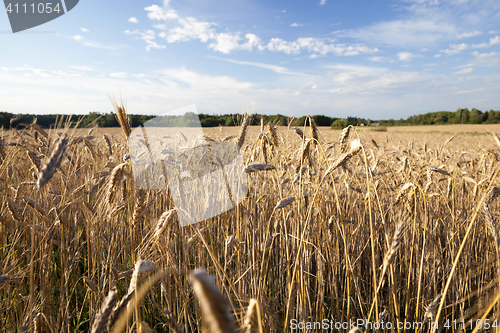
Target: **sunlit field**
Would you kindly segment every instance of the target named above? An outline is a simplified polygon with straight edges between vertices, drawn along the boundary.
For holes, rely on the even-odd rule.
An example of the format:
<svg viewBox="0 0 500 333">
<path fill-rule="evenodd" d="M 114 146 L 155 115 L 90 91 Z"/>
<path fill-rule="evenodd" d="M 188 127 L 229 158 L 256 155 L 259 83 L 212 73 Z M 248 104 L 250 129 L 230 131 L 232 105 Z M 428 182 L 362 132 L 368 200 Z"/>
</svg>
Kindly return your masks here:
<svg viewBox="0 0 500 333">
<path fill-rule="evenodd" d="M 248 189 L 247 198 L 227 212 L 194 225 L 180 227 L 169 189 L 146 190 L 136 186 L 130 164 L 125 128 L 96 128 L 43 130 L 31 125 L 3 131 L 0 147 L 0 332 L 132 332 L 282 332 L 305 327 L 302 331 L 316 332 L 315 321 L 329 326 L 324 331 L 338 332 L 334 324 L 355 321 L 392 323 L 377 331 L 396 331 L 398 323 L 417 323 L 426 323 L 406 331 L 430 331 L 431 322 L 439 323 L 439 331 L 472 331 L 479 319 L 493 331 L 498 316 L 498 273 L 500 269 L 499 189 L 498 185 L 500 141 L 489 131 L 500 132 L 500 125 L 482 126 L 469 125 L 389 128 L 386 132 L 360 127 L 335 130 L 313 126 L 248 126 L 244 119 L 239 127 L 204 128 L 205 142 L 234 142 L 242 152 Z M 363 325 L 360 330 L 376 331 Z"/>
<path fill-rule="evenodd" d="M 455 125 L 443 125 L 421 126 L 399 126 L 387 127 L 388 132 L 403 132 L 430 133 L 450 133 L 452 134 L 457 132 L 460 133 L 469 133 L 478 134 L 482 133 L 484 134 L 492 131 L 497 133 L 500 132 L 500 124 L 459 124 Z"/>
</svg>

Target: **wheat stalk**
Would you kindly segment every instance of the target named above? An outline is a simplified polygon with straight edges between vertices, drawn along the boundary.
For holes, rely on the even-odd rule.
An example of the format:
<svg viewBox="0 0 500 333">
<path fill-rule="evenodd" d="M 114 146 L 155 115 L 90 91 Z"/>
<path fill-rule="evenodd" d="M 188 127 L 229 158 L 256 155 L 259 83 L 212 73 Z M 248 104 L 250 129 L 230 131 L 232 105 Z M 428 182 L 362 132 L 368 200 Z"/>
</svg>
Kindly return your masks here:
<svg viewBox="0 0 500 333">
<path fill-rule="evenodd" d="M 300 128 L 296 127 L 294 127 L 294 131 L 302 138 L 300 139 L 304 139 L 304 137 L 305 137 L 303 132 Z"/>
<path fill-rule="evenodd" d="M 442 297 L 442 294 L 440 294 L 427 306 L 426 311 L 424 315 L 424 321 L 427 320 L 431 321 L 431 322 L 435 320 L 435 316 L 437 308 L 436 308 L 439 304 L 440 301 Z"/>
<path fill-rule="evenodd" d="M 38 175 L 38 179 L 37 184 L 39 190 L 50 180 L 61 163 L 69 140 L 65 133 L 62 137 L 60 137 L 50 156 L 48 160 L 41 168 L 41 170 Z"/>
<path fill-rule="evenodd" d="M 277 210 L 285 207 L 291 204 L 295 199 L 295 197 L 289 197 L 282 200 L 275 206 L 274 210 Z"/>
<path fill-rule="evenodd" d="M 41 161 L 37 154 L 32 151 L 28 150 L 27 149 L 27 154 L 30 160 L 38 173 L 40 172 L 41 166 Z"/>
<path fill-rule="evenodd" d="M 459 132 L 456 132 L 446 140 L 443 145 L 444 146 L 450 142 L 455 138 L 458 133 Z"/>
<path fill-rule="evenodd" d="M 155 229 L 153 233 L 153 240 L 157 240 L 163 232 L 169 223 L 173 220 L 175 214 L 175 209 L 171 209 L 163 213 L 160 218 L 159 218 Z"/>
<path fill-rule="evenodd" d="M 237 145 L 239 149 L 241 149 L 243 145 L 245 138 L 247 130 L 249 123 L 249 119 L 248 114 L 245 114 L 242 122 L 241 127 L 240 133 L 237 141 Z"/>
<path fill-rule="evenodd" d="M 327 170 L 324 176 L 325 179 L 331 172 L 332 172 L 339 167 L 344 165 L 362 149 L 362 146 L 359 140 L 354 140 L 351 144 L 351 150 L 347 153 L 342 154 Z"/>
<path fill-rule="evenodd" d="M 341 153 L 345 153 L 347 150 L 347 143 L 350 132 L 352 127 L 350 126 L 347 127 L 343 129 L 339 138 L 340 147 L 340 151 Z"/>
<path fill-rule="evenodd" d="M 111 98 L 111 102 L 114 109 L 116 113 L 116 117 L 119 124 L 127 139 L 130 137 L 131 131 L 129 120 L 127 115 L 125 109 L 123 101 L 117 102 L 116 100 L 112 99 Z"/>
<path fill-rule="evenodd" d="M 315 145 L 319 142 L 319 137 L 318 133 L 319 133 L 316 123 L 313 118 L 309 115 L 308 117 L 310 125 L 310 129 L 311 139 L 313 140 L 312 144 Z"/>
<path fill-rule="evenodd" d="M 272 165 L 267 164 L 263 164 L 257 163 L 259 164 L 252 164 L 247 166 L 244 170 L 244 172 L 249 173 L 260 171 L 274 170 L 276 167 Z"/>
<path fill-rule="evenodd" d="M 274 126 L 269 122 L 267 125 L 268 130 L 271 138 L 271 142 L 272 142 L 274 147 L 277 147 L 279 143 L 278 140 L 277 134 L 276 127 Z"/>
<path fill-rule="evenodd" d="M 234 320 L 230 312 L 231 307 L 228 300 L 219 290 L 215 284 L 213 277 L 209 276 L 205 271 L 200 269 L 193 272 L 191 275 L 194 292 L 198 298 L 205 319 L 210 328 L 210 331 L 214 333 L 235 333 L 236 329 L 234 324 Z"/>
<path fill-rule="evenodd" d="M 252 298 L 249 302 L 243 325 L 244 333 L 257 333 L 262 331 L 262 325 L 260 319 L 261 315 L 260 314 L 260 307 L 259 303 L 256 299 Z"/>
<path fill-rule="evenodd" d="M 10 213 L 15 221 L 19 223 L 22 222 L 23 218 L 23 211 L 19 205 L 13 200 L 11 198 L 7 198 L 7 206 Z"/>
<path fill-rule="evenodd" d="M 109 292 L 107 296 L 104 300 L 100 310 L 96 317 L 91 329 L 91 333 L 98 333 L 105 332 L 107 328 L 109 318 L 113 310 L 113 308 L 116 302 L 117 296 L 117 290 L 114 286 Z"/>
<path fill-rule="evenodd" d="M 385 274 L 389 265 L 391 265 L 395 257 L 397 251 L 402 242 L 404 234 L 407 228 L 406 222 L 400 222 L 397 226 L 393 236 L 391 244 L 389 248 L 384 257 L 382 268 L 382 272 L 381 276 L 383 277 Z"/>
<path fill-rule="evenodd" d="M 116 193 L 119 189 L 121 185 L 121 182 L 124 176 L 125 172 L 125 167 L 129 164 L 125 162 L 116 166 L 111 172 L 107 187 L 106 193 L 106 197 L 105 202 L 109 204 L 111 203 Z"/>
</svg>

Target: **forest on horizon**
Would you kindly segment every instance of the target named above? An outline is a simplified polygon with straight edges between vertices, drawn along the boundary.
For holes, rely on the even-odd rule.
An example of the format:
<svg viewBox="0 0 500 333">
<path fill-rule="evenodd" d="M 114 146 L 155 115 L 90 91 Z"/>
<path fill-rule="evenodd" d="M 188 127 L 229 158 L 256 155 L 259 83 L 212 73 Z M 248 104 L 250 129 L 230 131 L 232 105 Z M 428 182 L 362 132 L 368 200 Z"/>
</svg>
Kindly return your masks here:
<svg viewBox="0 0 500 333">
<path fill-rule="evenodd" d="M 362 125 L 397 126 L 434 125 L 455 124 L 495 124 L 500 123 L 500 111 L 496 110 L 482 111 L 477 109 L 459 108 L 455 111 L 440 111 L 411 116 L 405 119 L 398 119 L 376 120 L 357 117 L 336 118 L 323 115 L 317 115 L 311 116 L 318 126 L 330 126 L 334 128 L 343 128 L 349 125 L 357 126 Z M 54 127 L 57 122 L 63 115 L 50 114 L 46 115 L 22 114 L 14 114 L 6 112 L 0 112 L 0 124 L 4 129 L 13 128 L 32 123 L 36 120 L 37 124 L 45 128 Z M 97 123 L 100 127 L 120 127 L 113 111 L 106 114 L 91 112 L 87 115 L 71 115 L 71 119 L 74 125 L 78 124 L 80 128 L 86 127 Z M 232 114 L 218 115 L 198 114 L 202 127 L 229 126 L 238 126 L 242 119 L 241 114 Z M 291 118 L 283 115 L 271 115 L 251 114 L 251 125 L 259 125 L 262 117 L 265 124 L 269 122 L 287 126 Z M 163 125 L 167 126 L 188 127 L 192 121 L 192 116 L 162 116 Z M 137 127 L 156 117 L 155 115 L 129 115 L 129 120 L 132 127 Z M 293 120 L 293 126 L 303 126 L 306 121 L 307 115 Z"/>
</svg>

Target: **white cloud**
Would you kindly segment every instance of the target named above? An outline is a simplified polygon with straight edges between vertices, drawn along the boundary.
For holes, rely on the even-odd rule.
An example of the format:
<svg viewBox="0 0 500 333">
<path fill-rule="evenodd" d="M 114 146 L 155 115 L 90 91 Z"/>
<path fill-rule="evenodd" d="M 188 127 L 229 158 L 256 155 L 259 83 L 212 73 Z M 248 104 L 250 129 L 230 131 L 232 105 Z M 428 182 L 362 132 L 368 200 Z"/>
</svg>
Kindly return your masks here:
<svg viewBox="0 0 500 333">
<path fill-rule="evenodd" d="M 380 56 L 376 56 L 374 57 L 370 57 L 369 60 L 373 62 L 380 62 L 384 61 L 384 58 Z"/>
<path fill-rule="evenodd" d="M 478 58 L 485 58 L 494 56 L 498 54 L 499 53 L 493 52 L 489 53 L 485 53 L 481 54 L 477 51 L 473 52 L 471 54 Z"/>
<path fill-rule="evenodd" d="M 179 69 L 166 69 L 161 72 L 165 78 L 168 78 L 180 81 L 187 84 L 191 87 L 201 91 L 211 91 L 215 89 L 213 88 L 220 89 L 221 93 L 224 89 L 229 91 L 250 89 L 253 85 L 248 82 L 240 82 L 228 76 L 211 76 L 197 73 L 186 69 L 183 67 Z"/>
<path fill-rule="evenodd" d="M 130 17 L 128 20 L 128 22 L 135 23 L 139 23 L 138 19 L 135 17 Z"/>
<path fill-rule="evenodd" d="M 124 33 L 128 35 L 138 35 L 141 37 L 137 37 L 140 39 L 147 40 L 154 40 L 155 38 L 155 32 L 152 30 L 140 31 L 136 29 L 136 30 L 131 31 L 129 30 L 125 30 Z"/>
<path fill-rule="evenodd" d="M 453 78 L 454 74 L 437 74 L 395 70 L 373 66 L 352 66 L 336 64 L 332 66 L 320 68 L 316 75 L 304 76 L 299 80 L 279 75 L 272 79 L 267 78 L 260 83 L 254 83 L 227 76 L 208 75 L 183 68 L 168 68 L 148 73 L 146 80 L 142 74 L 130 74 L 126 77 L 111 77 L 109 71 L 100 71 L 101 66 L 92 71 L 65 75 L 56 68 L 50 71 L 33 68 L 24 68 L 17 70 L 11 68 L 1 69 L 0 84 L 11 89 L 2 101 L 3 108 L 14 113 L 26 112 L 35 109 L 41 113 L 67 112 L 81 114 L 92 110 L 108 113 L 109 105 L 107 94 L 112 87 L 122 87 L 126 93 L 127 105 L 131 113 L 157 114 L 195 103 L 201 113 L 211 113 L 236 112 L 246 103 L 255 102 L 257 112 L 262 111 L 297 116 L 310 113 L 317 114 L 327 112 L 328 116 L 343 117 L 347 108 L 354 116 L 374 118 L 400 118 L 434 109 L 451 110 L 464 105 L 472 105 L 480 109 L 488 109 L 499 103 L 497 91 L 500 84 L 500 77 L 495 73 L 488 75 L 464 75 L 458 80 Z M 484 90 L 475 94 L 464 93 L 472 88 L 479 87 Z M 312 89 L 312 85 L 317 85 L 318 89 Z M 292 97 L 297 91 L 301 94 Z M 23 103 L 18 103 L 22 97 Z"/>
<path fill-rule="evenodd" d="M 320 0 L 320 5 L 325 5 L 326 4 L 326 0 Z"/>
<path fill-rule="evenodd" d="M 254 47 L 258 46 L 260 43 L 260 38 L 253 34 L 246 34 L 245 37 L 247 39 L 243 44 L 238 42 L 243 39 L 237 35 L 235 35 L 228 33 L 218 33 L 215 38 L 215 42 L 208 45 L 208 47 L 214 50 L 222 53 L 227 54 L 233 51 L 237 51 L 242 50 L 252 51 Z"/>
<path fill-rule="evenodd" d="M 110 77 L 119 78 L 124 78 L 128 77 L 128 74 L 125 72 L 117 72 L 115 73 L 110 73 L 109 75 Z"/>
<path fill-rule="evenodd" d="M 178 42 L 182 42 L 189 41 L 194 39 L 198 39 L 203 42 L 207 42 L 209 39 L 213 39 L 215 35 L 212 26 L 216 25 L 215 23 L 199 21 L 192 17 L 188 17 L 185 19 L 182 18 L 178 20 L 179 26 L 173 28 L 159 35 L 170 43 Z"/>
<path fill-rule="evenodd" d="M 479 44 L 473 44 L 472 43 L 471 48 L 486 48 L 490 46 L 490 44 L 488 43 L 483 43 Z"/>
<path fill-rule="evenodd" d="M 449 49 L 441 50 L 439 51 L 441 52 L 449 55 L 456 54 L 460 53 L 461 51 L 465 50 L 470 47 L 467 44 L 463 43 L 461 44 L 451 44 Z"/>
<path fill-rule="evenodd" d="M 379 45 L 396 46 L 394 47 L 418 48 L 431 46 L 448 39 L 455 37 L 455 32 L 456 28 L 453 24 L 421 18 L 414 18 L 406 20 L 398 20 L 381 22 L 365 27 L 349 30 L 340 36 L 354 38 Z"/>
<path fill-rule="evenodd" d="M 231 63 L 245 65 L 258 67 L 271 70 L 277 73 L 283 74 L 294 75 L 303 75 L 303 74 L 290 71 L 288 68 L 280 66 L 256 62 L 240 61 L 232 59 L 227 59 L 215 57 L 210 56 L 209 58 L 225 61 Z"/>
<path fill-rule="evenodd" d="M 463 94 L 472 93 L 476 93 L 480 92 L 485 91 L 485 88 L 477 88 L 473 89 L 470 89 L 457 91 L 457 94 Z"/>
<path fill-rule="evenodd" d="M 149 19 L 154 20 L 177 23 L 177 26 L 168 29 L 166 24 L 155 25 L 155 27 L 166 31 L 159 34 L 159 36 L 165 39 L 168 43 L 183 42 L 189 41 L 194 39 L 198 39 L 203 42 L 206 42 L 210 39 L 215 38 L 215 32 L 212 27 L 217 25 L 212 22 L 199 21 L 195 18 L 189 17 L 184 18 L 179 16 L 175 10 L 171 9 L 166 10 L 156 5 L 153 5 L 145 8 L 148 13 L 147 15 Z"/>
<path fill-rule="evenodd" d="M 85 39 L 80 35 L 76 35 L 71 38 L 85 46 L 95 48 L 113 50 L 117 50 L 120 49 L 116 46 L 104 45 L 98 42 L 92 41 Z"/>
<path fill-rule="evenodd" d="M 125 30 L 124 33 L 128 35 L 138 35 L 137 39 L 141 39 L 145 41 L 147 45 L 146 46 L 146 50 L 148 51 L 152 49 L 163 49 L 167 47 L 165 45 L 161 45 L 157 43 L 154 41 L 156 37 L 154 31 L 152 30 L 140 31 L 136 29 L 136 30 L 132 31 L 128 30 Z"/>
<path fill-rule="evenodd" d="M 91 71 L 95 70 L 90 67 L 83 65 L 81 66 L 69 66 L 69 67 L 77 70 L 86 71 Z"/>
<path fill-rule="evenodd" d="M 325 55 L 329 53 L 332 53 L 336 55 L 342 55 L 346 56 L 351 55 L 356 55 L 360 53 L 371 53 L 378 52 L 378 49 L 371 49 L 364 45 L 360 44 L 351 45 L 327 43 L 324 40 L 315 38 L 299 38 L 295 41 L 290 42 L 277 38 L 272 38 L 266 46 L 258 46 L 262 50 L 266 48 L 271 51 L 279 52 L 283 52 L 287 54 L 299 54 L 302 50 L 306 50 L 309 52 L 321 55 Z"/>
<path fill-rule="evenodd" d="M 386 94 L 389 90 L 394 94 L 398 93 L 404 95 L 408 92 L 411 95 L 416 86 L 422 89 L 433 76 L 431 74 L 420 72 L 394 71 L 387 68 L 380 67 L 360 66 L 353 65 L 337 64 L 326 67 L 333 70 L 324 75 L 330 80 L 326 82 L 322 82 L 321 86 L 327 87 L 327 91 L 334 94 L 338 98 L 356 95 L 363 99 L 362 95 L 369 92 L 375 96 L 380 96 Z M 352 103 L 360 103 L 351 98 Z M 315 78 L 316 82 L 320 79 Z"/>
<path fill-rule="evenodd" d="M 81 28 L 81 31 L 84 32 L 88 32 L 91 31 L 85 28 Z"/>
<path fill-rule="evenodd" d="M 399 60 L 404 61 L 409 61 L 414 58 L 416 57 L 420 57 L 423 55 L 417 54 L 413 54 L 409 52 L 401 52 L 397 54 Z"/>
<path fill-rule="evenodd" d="M 65 72 L 59 70 L 53 71 L 49 71 L 45 69 L 34 68 L 28 65 L 22 65 L 24 66 L 10 68 L 6 67 L 1 67 L 2 71 L 6 72 L 11 71 L 16 72 L 20 72 L 23 77 L 28 78 L 48 78 L 55 79 L 66 74 Z"/>
<path fill-rule="evenodd" d="M 469 38 L 481 35 L 483 33 L 480 31 L 474 31 L 472 32 L 466 32 L 461 34 L 457 34 L 456 37 L 460 39 L 467 38 Z"/>
<path fill-rule="evenodd" d="M 490 38 L 490 45 L 492 45 L 499 44 L 500 42 L 500 36 L 495 36 L 494 38 Z"/>
<path fill-rule="evenodd" d="M 493 45 L 498 44 L 500 43 L 500 36 L 497 36 L 490 38 L 489 43 L 484 42 L 480 44 L 474 44 L 470 45 L 465 43 L 457 44 L 450 44 L 449 48 L 444 50 L 440 50 L 440 52 L 450 55 L 455 54 L 457 54 L 467 49 L 474 48 L 472 49 L 483 48 L 487 48 Z"/>
<path fill-rule="evenodd" d="M 465 68 L 459 71 L 454 72 L 453 74 L 457 74 L 458 75 L 463 74 L 467 74 L 473 72 L 474 69 L 470 67 L 469 68 Z"/>
<path fill-rule="evenodd" d="M 214 113 L 221 109 L 230 110 L 239 110 L 248 96 L 249 90 L 254 86 L 250 83 L 240 81 L 230 77 L 205 75 L 181 68 L 168 68 L 148 76 L 148 80 L 141 80 L 144 74 L 136 74 L 132 75 L 121 72 L 92 72 L 65 75 L 61 70 L 49 71 L 26 66 L 19 68 L 5 68 L 0 77 L 0 83 L 3 87 L 7 81 L 12 90 L 8 100 L 2 98 L 2 105 L 12 112 L 25 112 L 36 109 L 37 113 L 69 113 L 84 114 L 91 110 L 99 112 L 108 112 L 110 106 L 108 96 L 109 91 L 115 87 L 122 87 L 126 94 L 127 104 L 131 113 L 152 114 L 158 114 L 194 103 L 200 108 L 209 112 Z M 30 88 L 22 94 L 22 87 Z M 283 94 L 281 92 L 276 100 L 281 99 Z M 175 82 L 185 82 L 181 86 Z M 249 101 L 258 95 L 254 94 Z M 23 97 L 23 103 L 18 102 Z M 17 104 L 12 103 L 17 100 Z"/>
<path fill-rule="evenodd" d="M 147 45 L 146 46 L 146 50 L 149 51 L 151 49 L 165 49 L 166 47 L 165 45 L 157 44 L 156 42 L 148 40 L 146 40 Z"/>
<path fill-rule="evenodd" d="M 296 23 L 292 23 L 291 26 L 292 27 L 300 27 L 304 25 L 302 24 Z"/>
<path fill-rule="evenodd" d="M 162 8 L 157 5 L 153 5 L 151 6 L 143 8 L 149 13 L 147 15 L 149 19 L 154 20 L 165 20 L 165 21 L 178 18 L 178 13 L 177 15 L 176 11 L 172 10 L 171 9 L 166 11 Z"/>
<path fill-rule="evenodd" d="M 402 0 L 405 2 L 412 2 L 421 5 L 425 5 L 429 6 L 430 5 L 437 5 L 439 4 L 439 0 Z"/>
<path fill-rule="evenodd" d="M 298 54 L 300 51 L 301 47 L 299 43 L 295 42 L 288 42 L 284 40 L 277 38 L 272 38 L 270 42 L 265 47 L 261 47 L 262 49 L 266 48 L 271 51 L 278 51 L 283 52 L 287 54 Z"/>
<path fill-rule="evenodd" d="M 469 63 L 465 63 L 457 66 L 451 67 L 454 68 L 463 68 L 474 67 L 475 65 L 474 63 L 470 62 Z"/>
<path fill-rule="evenodd" d="M 244 38 L 240 36 L 240 33 L 226 32 L 218 33 L 215 29 L 216 23 L 198 20 L 193 17 L 181 17 L 176 11 L 165 6 L 162 8 L 157 5 L 153 5 L 145 8 L 148 18 L 154 21 L 164 21 L 153 26 L 163 31 L 157 34 L 161 38 L 165 39 L 168 43 L 185 42 L 192 40 L 198 40 L 205 43 L 209 42 L 208 48 L 210 48 L 217 52 L 228 54 L 234 51 L 251 51 L 255 48 L 261 51 L 267 49 L 271 51 L 283 52 L 287 54 L 299 54 L 303 49 L 311 53 L 310 57 L 313 58 L 331 53 L 338 55 L 356 55 L 360 53 L 369 53 L 378 52 L 378 48 L 370 48 L 362 44 L 346 45 L 348 44 L 333 44 L 332 39 L 300 38 L 295 41 L 287 41 L 277 38 L 272 38 L 267 44 L 263 44 L 260 38 L 254 34 L 247 33 Z M 164 46 L 152 42 L 153 39 L 143 38 L 148 44 L 147 48 L 164 48 Z M 292 27 L 302 26 L 303 24 L 293 22 Z"/>
<path fill-rule="evenodd" d="M 379 74 L 383 72 L 387 72 L 388 70 L 387 68 L 379 67 L 366 66 L 356 65 L 340 64 L 336 64 L 334 65 L 330 65 L 324 66 L 327 68 L 345 72 L 359 73 L 374 74 Z"/>
<path fill-rule="evenodd" d="M 472 62 L 472 64 L 476 66 L 487 67 L 499 67 L 500 65 L 500 52 L 480 53 L 476 51 L 471 53 L 475 58 Z"/>
</svg>

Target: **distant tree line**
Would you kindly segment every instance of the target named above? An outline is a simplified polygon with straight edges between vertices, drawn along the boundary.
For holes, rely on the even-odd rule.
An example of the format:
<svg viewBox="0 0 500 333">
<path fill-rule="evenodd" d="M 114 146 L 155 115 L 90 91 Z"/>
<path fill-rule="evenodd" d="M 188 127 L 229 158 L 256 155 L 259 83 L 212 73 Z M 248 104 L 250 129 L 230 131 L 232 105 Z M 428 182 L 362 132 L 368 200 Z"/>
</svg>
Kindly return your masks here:
<svg viewBox="0 0 500 333">
<path fill-rule="evenodd" d="M 32 123 L 36 117 L 37 124 L 45 128 L 54 127 L 57 121 L 61 121 L 62 116 L 66 121 L 67 115 L 54 115 L 14 114 L 6 112 L 0 112 L 0 126 L 7 128 L 26 125 Z M 152 120 L 148 125 L 155 126 L 194 126 L 193 120 L 195 120 L 193 113 L 187 113 L 182 116 L 171 115 L 158 117 L 154 115 L 128 115 L 132 127 L 137 127 L 148 121 Z M 73 126 L 77 125 L 81 128 L 96 124 L 100 127 L 118 127 L 119 125 L 113 112 L 102 114 L 95 112 L 91 112 L 86 115 L 71 115 L 71 122 Z M 242 114 L 209 115 L 207 114 L 197 114 L 202 127 L 231 126 L 239 126 L 243 119 Z M 269 115 L 253 114 L 250 118 L 250 125 L 259 125 L 262 117 L 265 125 L 270 122 L 276 125 L 288 125 L 290 118 L 283 115 Z M 321 115 L 314 115 L 313 118 L 318 126 L 330 126 L 337 118 L 333 118 Z M 307 117 L 305 116 L 294 120 L 293 126 L 303 126 Z M 355 125 L 364 120 L 360 118 L 355 118 L 349 117 L 349 123 Z"/>
<path fill-rule="evenodd" d="M 330 126 L 337 129 L 344 128 L 350 125 L 356 126 L 376 123 L 382 126 L 397 126 L 453 124 L 493 124 L 500 123 L 500 111 L 489 110 L 484 112 L 477 109 L 459 108 L 454 112 L 446 111 L 433 112 L 412 116 L 405 119 L 372 120 L 356 117 L 338 118 L 321 115 L 311 116 L 318 126 Z M 45 128 L 55 127 L 57 121 L 67 120 L 69 116 L 53 115 L 14 114 L 6 112 L 0 112 L 0 126 L 7 128 L 26 125 L 32 123 L 36 117 L 37 124 Z M 71 122 L 73 126 L 77 125 L 81 128 L 96 124 L 100 127 L 118 127 L 119 125 L 113 112 L 103 114 L 91 111 L 88 115 L 71 115 Z M 242 121 L 242 114 L 213 115 L 197 114 L 202 127 L 229 126 L 239 126 Z M 158 126 L 189 126 L 196 125 L 194 115 L 189 113 L 183 116 L 162 116 L 149 123 Z M 283 115 L 269 115 L 253 114 L 250 118 L 250 125 L 259 125 L 262 117 L 265 125 L 270 122 L 276 125 L 287 125 L 291 119 Z M 132 127 L 137 127 L 156 117 L 155 115 L 128 115 Z M 303 116 L 293 121 L 292 126 L 303 126 L 307 123 L 307 116 Z"/>
<path fill-rule="evenodd" d="M 390 126 L 419 125 L 432 125 L 455 124 L 495 124 L 500 123 L 500 111 L 489 110 L 484 112 L 474 108 L 470 112 L 468 108 L 459 108 L 454 112 L 446 111 L 432 112 L 408 117 L 405 121 L 404 119 L 396 120 L 392 119 L 379 121 L 380 125 Z"/>
</svg>

